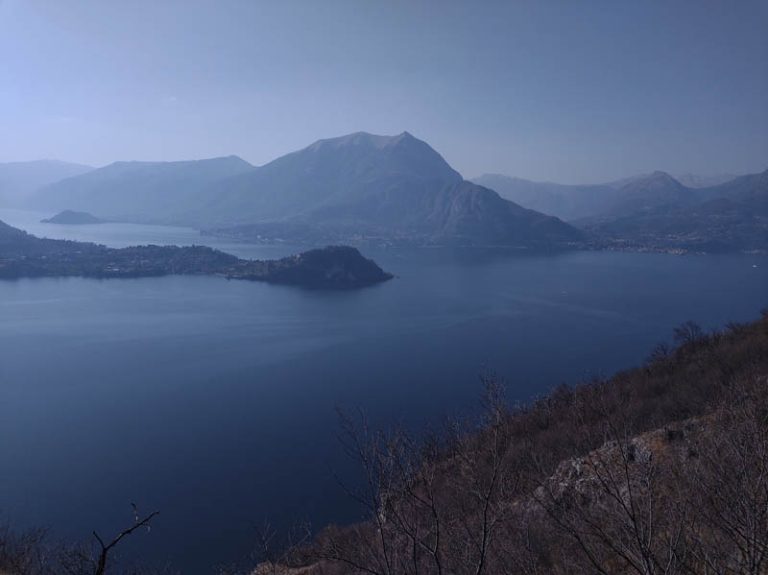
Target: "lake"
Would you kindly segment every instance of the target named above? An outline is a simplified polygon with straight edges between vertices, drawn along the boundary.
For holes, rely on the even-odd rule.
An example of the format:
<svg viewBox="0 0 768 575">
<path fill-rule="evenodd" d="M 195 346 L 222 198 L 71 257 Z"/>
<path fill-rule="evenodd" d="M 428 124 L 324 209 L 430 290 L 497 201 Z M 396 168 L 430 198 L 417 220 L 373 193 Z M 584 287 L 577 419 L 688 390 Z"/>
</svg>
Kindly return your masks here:
<svg viewBox="0 0 768 575">
<path fill-rule="evenodd" d="M 93 528 L 105 535 L 130 523 L 132 501 L 143 511 L 161 510 L 151 532 L 127 539 L 121 553 L 155 562 L 171 561 L 189 574 L 210 573 L 213 565 L 244 558 L 256 542 L 254 527 L 269 518 L 278 525 L 309 519 L 316 528 L 330 521 L 347 522 L 361 517 L 333 476 L 351 472 L 337 444 L 337 406 L 362 407 L 378 427 L 400 423 L 418 429 L 452 414 L 473 412 L 481 396 L 480 374 L 491 372 L 504 379 L 510 401 L 528 400 L 563 382 L 574 383 L 641 363 L 655 343 L 670 340 L 671 328 L 690 318 L 709 328 L 754 318 L 768 302 L 768 258 L 762 255 L 698 256 L 597 252 L 525 256 L 474 250 L 378 250 L 362 250 L 397 278 L 382 285 L 353 292 L 321 292 L 210 277 L 171 277 L 127 280 L 43 279 L 0 282 L 0 517 L 16 526 L 48 525 L 56 536 L 87 541 Z M 0 219 L 39 235 L 98 242 L 116 247 L 144 243 L 212 245 L 242 257 L 277 257 L 298 251 L 301 246 L 255 246 L 202 237 L 192 229 L 121 224 L 71 227 L 37 223 L 45 214 L 0 210 Z"/>
</svg>

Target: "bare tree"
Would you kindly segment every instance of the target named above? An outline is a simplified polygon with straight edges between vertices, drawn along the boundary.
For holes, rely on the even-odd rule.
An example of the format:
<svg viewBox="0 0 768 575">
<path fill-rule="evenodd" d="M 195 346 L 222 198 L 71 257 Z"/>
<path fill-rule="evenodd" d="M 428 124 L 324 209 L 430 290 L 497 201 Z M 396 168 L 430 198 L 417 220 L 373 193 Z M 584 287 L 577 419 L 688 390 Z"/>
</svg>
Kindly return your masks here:
<svg viewBox="0 0 768 575">
<path fill-rule="evenodd" d="M 352 570 L 379 575 L 456 573 L 474 575 L 493 572 L 496 536 L 509 514 L 509 492 L 517 488 L 519 482 L 508 457 L 511 437 L 500 387 L 488 380 L 486 384 L 485 417 L 480 428 L 453 421 L 441 435 L 430 435 L 418 441 L 402 430 L 386 434 L 371 432 L 363 416 L 342 415 L 342 440 L 347 453 L 361 466 L 363 479 L 362 488 L 346 490 L 363 507 L 370 522 L 351 529 L 327 532 L 322 536 L 319 555 L 322 559 L 345 565 Z"/>
<path fill-rule="evenodd" d="M 679 345 L 692 345 L 702 340 L 704 336 L 704 333 L 700 325 L 692 321 L 687 321 L 673 329 L 673 337 L 675 342 Z"/>
<path fill-rule="evenodd" d="M 304 548 L 312 539 L 312 532 L 309 523 L 302 523 L 290 528 L 284 536 L 280 537 L 277 529 L 268 521 L 264 520 L 262 524 L 254 527 L 257 538 L 257 547 L 251 558 L 258 565 L 253 575 L 279 575 L 285 572 L 292 563 L 303 560 Z"/>
<path fill-rule="evenodd" d="M 134 519 L 133 525 L 119 532 L 112 540 L 106 543 L 94 529 L 93 534 L 100 547 L 94 571 L 94 575 L 102 575 L 106 572 L 109 555 L 120 542 L 124 538 L 132 534 L 136 531 L 142 529 L 150 530 L 150 524 L 153 518 L 159 515 L 159 511 L 155 511 L 146 516 L 141 518 L 135 504 L 131 504 L 133 509 Z"/>
<path fill-rule="evenodd" d="M 696 324 L 684 324 L 676 333 L 677 349 L 662 349 L 645 367 L 571 388 L 562 386 L 531 404 L 509 409 L 504 404 L 500 387 L 489 381 L 484 419 L 477 424 L 455 423 L 445 432 L 419 441 L 400 429 L 391 433 L 373 432 L 362 415 L 342 417 L 342 437 L 346 452 L 360 464 L 362 482 L 349 492 L 366 512 L 360 523 L 346 528 L 331 527 L 321 533 L 309 555 L 320 562 L 302 564 L 313 574 L 430 575 L 574 575 L 582 573 L 654 575 L 755 575 L 768 573 L 768 355 L 768 325 L 764 321 L 705 337 Z"/>
<path fill-rule="evenodd" d="M 690 442 L 691 459 L 682 478 L 687 487 L 688 502 L 695 515 L 688 532 L 692 551 L 701 572 L 724 574 L 756 575 L 768 572 L 768 396 L 765 387 L 768 382 L 763 378 L 763 386 L 748 390 L 738 386 L 735 390 L 737 397 L 725 403 L 710 417 L 709 427 Z"/>
</svg>

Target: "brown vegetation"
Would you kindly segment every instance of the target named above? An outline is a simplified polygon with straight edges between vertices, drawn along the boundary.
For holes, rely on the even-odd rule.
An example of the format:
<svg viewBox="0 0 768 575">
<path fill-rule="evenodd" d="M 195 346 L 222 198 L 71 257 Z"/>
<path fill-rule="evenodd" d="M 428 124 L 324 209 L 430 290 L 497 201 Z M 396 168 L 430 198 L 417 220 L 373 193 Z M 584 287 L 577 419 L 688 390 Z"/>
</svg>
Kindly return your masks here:
<svg viewBox="0 0 768 575">
<path fill-rule="evenodd" d="M 364 488 L 349 492 L 367 512 L 370 520 L 350 527 L 327 527 L 310 546 L 291 549 L 279 562 L 261 564 L 259 573 L 368 574 L 376 575 L 491 574 L 768 574 L 768 320 L 767 316 L 752 325 L 731 325 L 724 331 L 708 335 L 691 322 L 675 330 L 677 349 L 657 348 L 646 366 L 574 388 L 562 387 L 531 405 L 508 409 L 500 399 L 498 386 L 490 382 L 487 415 L 481 428 L 454 424 L 442 436 L 416 441 L 401 431 L 389 434 L 371 432 L 361 417 L 343 418 L 345 446 L 364 471 Z"/>
<path fill-rule="evenodd" d="M 284 552 L 275 546 L 275 534 L 267 525 L 258 534 L 263 560 L 254 573 L 261 575 L 336 575 L 362 573 L 373 575 L 443 575 L 519 574 L 758 575 L 768 571 L 768 320 L 768 314 L 754 324 L 734 324 L 719 333 L 707 334 L 690 322 L 675 330 L 676 349 L 658 345 L 645 366 L 573 388 L 563 386 L 529 405 L 506 407 L 498 383 L 488 380 L 486 414 L 480 424 L 451 423 L 443 433 L 417 440 L 402 431 L 387 433 L 372 431 L 361 415 L 342 417 L 342 439 L 349 455 L 359 461 L 364 480 L 348 492 L 365 511 L 369 520 L 347 527 L 329 526 L 310 541 L 308 529 L 301 529 Z M 97 537 L 98 546 L 51 546 L 40 530 L 22 534 L 0 529 L 0 575 L 75 575 L 117 573 L 106 557 L 121 538 L 147 525 L 154 514 L 136 521 L 107 545 Z"/>
<path fill-rule="evenodd" d="M 0 575 L 104 575 L 108 573 L 127 575 L 149 575 L 153 573 L 160 575 L 155 571 L 151 572 L 136 568 L 120 570 L 113 568 L 111 557 L 119 543 L 125 538 L 140 530 L 150 531 L 151 522 L 159 513 L 153 512 L 143 517 L 139 515 L 137 508 L 132 503 L 133 515 L 133 523 L 121 531 L 110 540 L 106 541 L 94 530 L 92 534 L 95 543 L 91 545 L 69 545 L 52 543 L 44 530 L 32 530 L 19 534 L 7 528 L 0 528 Z"/>
</svg>

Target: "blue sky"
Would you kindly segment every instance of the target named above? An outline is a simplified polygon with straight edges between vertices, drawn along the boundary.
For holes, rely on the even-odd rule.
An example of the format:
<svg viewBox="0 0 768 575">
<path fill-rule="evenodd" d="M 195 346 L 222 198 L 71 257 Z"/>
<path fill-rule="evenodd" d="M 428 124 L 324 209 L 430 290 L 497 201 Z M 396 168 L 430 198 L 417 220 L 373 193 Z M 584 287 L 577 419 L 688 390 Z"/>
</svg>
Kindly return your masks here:
<svg viewBox="0 0 768 575">
<path fill-rule="evenodd" d="M 52 158 L 101 165 L 117 160 L 174 160 L 236 154 L 258 165 L 319 139 L 360 130 L 391 135 L 406 130 L 430 143 L 467 177 L 492 172 L 563 182 L 600 181 L 660 169 L 676 173 L 745 173 L 768 169 L 768 0 L 710 1 L 425 1 L 414 0 L 200 1 L 124 0 L 78 1 L 0 0 L 0 161 Z"/>
</svg>

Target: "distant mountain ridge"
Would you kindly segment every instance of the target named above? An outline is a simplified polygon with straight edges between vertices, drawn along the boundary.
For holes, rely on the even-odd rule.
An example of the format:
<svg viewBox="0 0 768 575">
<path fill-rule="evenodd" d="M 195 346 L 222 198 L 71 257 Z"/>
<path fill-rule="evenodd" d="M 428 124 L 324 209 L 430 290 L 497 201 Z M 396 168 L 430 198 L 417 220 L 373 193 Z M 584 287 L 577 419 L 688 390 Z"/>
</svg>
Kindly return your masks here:
<svg viewBox="0 0 768 575">
<path fill-rule="evenodd" d="M 496 174 L 487 174 L 474 179 L 475 183 L 486 186 L 497 191 L 503 197 L 529 208 L 559 217 L 567 221 L 575 221 L 607 215 L 626 214 L 638 209 L 653 207 L 672 202 L 695 201 L 698 192 L 682 183 L 667 172 L 657 171 L 651 173 L 600 184 L 563 184 L 548 182 L 538 182 Z"/>
<path fill-rule="evenodd" d="M 708 199 L 725 198 L 740 201 L 754 201 L 760 206 L 764 208 L 768 199 L 768 169 L 760 173 L 741 176 L 722 184 L 704 189 L 703 192 Z"/>
<path fill-rule="evenodd" d="M 701 177 L 685 175 L 692 187 L 661 171 L 596 185 L 570 185 L 531 181 L 499 175 L 486 175 L 468 182 L 427 143 L 406 132 L 391 136 L 357 132 L 340 137 L 324 139 L 256 168 L 236 156 L 184 162 L 119 162 L 47 185 L 32 196 L 34 207 L 51 211 L 68 210 L 93 213 L 113 221 L 190 225 L 207 233 L 260 242 L 287 241 L 305 244 L 348 243 L 363 244 L 500 246 L 529 248 L 596 247 L 717 251 L 768 249 L 764 234 L 766 173 L 743 176 L 722 183 L 723 176 Z"/>
<path fill-rule="evenodd" d="M 497 190 L 504 196 L 518 200 L 523 205 L 560 216 L 587 232 L 595 246 L 617 249 L 640 249 L 711 252 L 728 251 L 768 251 L 768 171 L 742 176 L 710 186 L 695 187 L 687 186 L 669 174 L 659 171 L 600 185 L 586 186 L 533 182 L 499 175 L 487 175 L 474 180 Z M 687 178 L 702 185 L 706 178 Z M 724 175 L 709 181 L 720 181 Z"/>
<path fill-rule="evenodd" d="M 616 197 L 616 188 L 610 184 L 572 185 L 549 182 L 539 182 L 497 174 L 486 174 L 472 180 L 473 182 L 497 191 L 501 196 L 522 206 L 555 216 L 567 221 L 593 216 L 599 212 Z"/>
<path fill-rule="evenodd" d="M 617 189 L 617 193 L 607 207 L 605 215 L 612 217 L 672 205 L 680 205 L 694 203 L 700 197 L 698 193 L 686 187 L 668 173 L 661 171 L 657 171 L 648 175 L 633 179 Z"/>
<path fill-rule="evenodd" d="M 55 211 L 71 210 L 94 213 L 106 218 L 139 221 L 170 221 L 176 219 L 183 221 L 187 207 L 199 202 L 207 187 L 216 181 L 255 169 L 252 165 L 236 156 L 218 158 L 175 162 L 116 162 L 81 175 L 65 179 L 42 188 L 29 200 L 33 208 Z"/>
<path fill-rule="evenodd" d="M 110 219 L 180 223 L 249 239 L 266 238 L 311 241 L 400 241 L 419 244 L 509 245 L 519 247 L 548 247 L 581 241 L 584 234 L 556 218 L 525 209 L 500 197 L 496 192 L 464 180 L 432 147 L 407 132 L 391 137 L 359 132 L 340 137 L 321 140 L 256 168 L 234 157 L 188 163 L 154 164 L 121 162 L 47 187 L 37 196 L 38 206 L 50 210 L 68 209 L 91 212 Z"/>
<path fill-rule="evenodd" d="M 590 234 L 608 241 L 612 247 L 677 249 L 688 251 L 709 252 L 746 251 L 768 252 L 768 170 L 758 174 L 742 176 L 724 184 L 698 189 L 687 188 L 678 182 L 670 184 L 676 192 L 666 196 L 666 200 L 640 206 L 635 209 L 586 223 L 585 228 Z M 669 190 L 666 184 L 663 189 Z"/>
<path fill-rule="evenodd" d="M 705 188 L 719 185 L 733 180 L 740 176 L 736 174 L 726 174 L 700 175 L 688 173 L 674 176 L 682 184 L 690 188 Z"/>
<path fill-rule="evenodd" d="M 725 175 L 701 176 L 686 173 L 679 179 L 661 170 L 649 173 L 600 184 L 562 184 L 551 182 L 538 182 L 500 174 L 485 174 L 471 181 L 497 191 L 502 197 L 528 208 L 558 217 L 569 222 L 615 217 L 646 209 L 654 209 L 664 205 L 674 205 L 691 204 L 718 196 L 718 189 L 741 177 Z"/>
<path fill-rule="evenodd" d="M 31 194 L 43 187 L 66 178 L 83 174 L 94 169 L 90 166 L 53 160 L 38 160 L 34 161 L 0 163 L 0 206 L 17 208 L 23 206 Z"/>
</svg>

